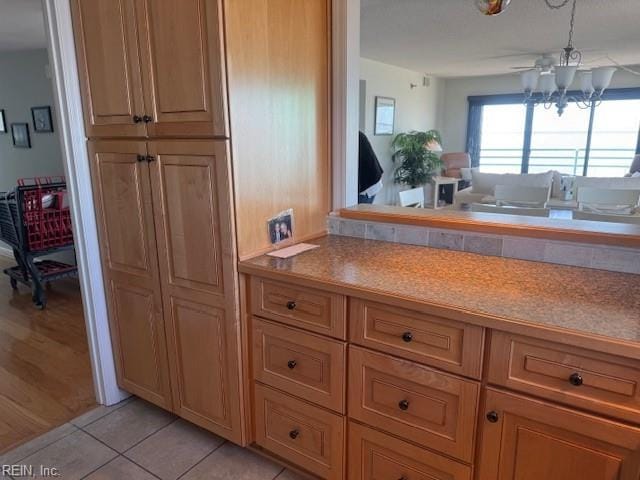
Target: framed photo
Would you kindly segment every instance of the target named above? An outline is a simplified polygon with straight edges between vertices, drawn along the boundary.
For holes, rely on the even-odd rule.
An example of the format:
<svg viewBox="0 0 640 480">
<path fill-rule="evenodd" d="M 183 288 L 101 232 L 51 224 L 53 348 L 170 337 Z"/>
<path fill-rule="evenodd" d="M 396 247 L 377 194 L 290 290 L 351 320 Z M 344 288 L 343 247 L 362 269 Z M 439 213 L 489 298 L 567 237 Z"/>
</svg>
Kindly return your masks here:
<svg viewBox="0 0 640 480">
<path fill-rule="evenodd" d="M 381 97 L 375 96 L 375 122 L 374 135 L 393 135 L 395 124 L 395 109 L 396 103 L 395 99 L 387 97 Z"/>
<path fill-rule="evenodd" d="M 29 127 L 27 123 L 12 123 L 11 126 L 14 147 L 19 148 L 31 148 L 31 145 L 29 131 Z"/>
<path fill-rule="evenodd" d="M 53 132 L 53 125 L 52 121 L 51 108 L 48 106 L 41 106 L 39 107 L 32 107 L 31 110 L 33 122 L 33 127 L 35 132 L 43 133 L 46 132 Z"/>
<path fill-rule="evenodd" d="M 270 218 L 267 222 L 267 226 L 270 243 L 277 247 L 292 244 L 294 240 L 293 209 L 289 209 L 280 213 L 274 217 Z"/>
<path fill-rule="evenodd" d="M 7 133 L 7 128 L 6 124 L 5 113 L 4 109 L 0 109 L 0 133 Z"/>
</svg>

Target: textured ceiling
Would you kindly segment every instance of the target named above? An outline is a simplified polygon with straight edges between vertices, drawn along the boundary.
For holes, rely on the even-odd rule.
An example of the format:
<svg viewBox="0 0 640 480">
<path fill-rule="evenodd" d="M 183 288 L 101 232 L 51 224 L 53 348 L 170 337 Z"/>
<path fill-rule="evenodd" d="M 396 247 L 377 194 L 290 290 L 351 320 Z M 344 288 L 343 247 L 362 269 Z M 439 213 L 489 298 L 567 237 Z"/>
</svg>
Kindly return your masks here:
<svg viewBox="0 0 640 480">
<path fill-rule="evenodd" d="M 557 53 L 567 42 L 571 6 L 554 11 L 546 7 L 544 0 L 513 0 L 508 10 L 498 17 L 485 17 L 474 7 L 474 0 L 361 0 L 361 53 L 363 57 L 437 76 L 451 77 L 496 74 L 510 72 L 510 67 L 531 65 L 541 53 Z M 574 45 L 584 52 L 586 66 L 611 64 L 606 55 L 623 65 L 640 64 L 640 0 L 578 0 Z"/>
<path fill-rule="evenodd" d="M 46 46 L 46 40 L 41 0 L 0 0 L 0 51 L 10 51 L 43 48 Z"/>
</svg>

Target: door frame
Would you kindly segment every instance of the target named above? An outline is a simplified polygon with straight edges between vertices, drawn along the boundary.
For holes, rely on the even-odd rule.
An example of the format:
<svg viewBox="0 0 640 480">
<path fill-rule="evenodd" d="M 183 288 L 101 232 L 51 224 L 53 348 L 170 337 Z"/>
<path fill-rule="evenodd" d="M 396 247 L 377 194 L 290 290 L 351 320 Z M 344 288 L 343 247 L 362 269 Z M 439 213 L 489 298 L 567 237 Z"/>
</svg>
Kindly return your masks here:
<svg viewBox="0 0 640 480">
<path fill-rule="evenodd" d="M 70 0 L 42 0 L 51 74 L 56 105 L 56 112 L 64 166 L 69 194 L 79 276 L 96 400 L 99 404 L 112 405 L 121 401 L 131 395 L 118 387 L 109 328 L 105 290 L 102 273 L 95 212 L 92 191 L 78 71 L 76 61 L 70 4 Z"/>
</svg>

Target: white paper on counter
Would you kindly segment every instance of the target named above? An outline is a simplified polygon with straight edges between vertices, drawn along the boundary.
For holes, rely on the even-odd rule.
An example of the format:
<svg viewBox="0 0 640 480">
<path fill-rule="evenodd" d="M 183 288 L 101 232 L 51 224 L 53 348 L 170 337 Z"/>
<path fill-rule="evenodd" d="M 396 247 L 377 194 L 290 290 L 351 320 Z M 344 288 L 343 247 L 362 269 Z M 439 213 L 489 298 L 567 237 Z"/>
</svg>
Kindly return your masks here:
<svg viewBox="0 0 640 480">
<path fill-rule="evenodd" d="M 300 243 L 292 246 L 271 252 L 267 253 L 268 256 L 285 259 L 299 254 L 319 247 L 318 245 L 308 244 L 304 243 Z"/>
</svg>

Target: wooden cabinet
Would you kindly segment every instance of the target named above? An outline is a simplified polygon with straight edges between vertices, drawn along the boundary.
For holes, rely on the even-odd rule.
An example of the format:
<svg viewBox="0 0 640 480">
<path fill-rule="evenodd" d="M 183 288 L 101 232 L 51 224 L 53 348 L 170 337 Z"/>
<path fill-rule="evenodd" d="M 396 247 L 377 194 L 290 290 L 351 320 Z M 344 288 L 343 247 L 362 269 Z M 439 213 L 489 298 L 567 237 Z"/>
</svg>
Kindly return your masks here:
<svg viewBox="0 0 640 480">
<path fill-rule="evenodd" d="M 401 360 L 353 346 L 349 348 L 349 415 L 353 418 L 391 433 L 468 462 L 472 462 L 476 416 L 480 387 L 478 383 L 458 378 L 405 360 Z"/>
<path fill-rule="evenodd" d="M 491 341 L 491 363 L 488 369 L 488 379 L 492 383 L 562 403 L 633 422 L 640 422 L 640 361 L 624 358 L 583 349 L 502 332 L 494 332 Z"/>
<path fill-rule="evenodd" d="M 74 25 L 80 74 L 85 110 L 85 123 L 88 137 L 227 137 L 225 68 L 222 50 L 222 18 L 220 0 L 73 0 Z"/>
<path fill-rule="evenodd" d="M 149 141 L 150 169 L 161 284 L 173 389 L 174 411 L 181 416 L 227 438 L 240 442 L 241 416 L 239 401 L 239 333 L 236 318 L 236 274 L 234 269 L 233 220 L 230 198 L 230 177 L 226 141 L 167 141 Z"/>
<path fill-rule="evenodd" d="M 237 442 L 242 443 L 242 422 L 240 406 L 238 324 L 236 320 L 237 282 L 234 267 L 233 225 L 226 141 L 156 141 L 152 142 L 92 141 L 90 145 L 94 186 L 101 238 L 118 374 L 122 387 L 220 435 Z"/>
<path fill-rule="evenodd" d="M 640 475 L 640 429 L 546 403 L 488 389 L 486 399 L 485 414 L 488 419 L 484 421 L 479 466 L 479 480 L 637 480 Z"/>
<path fill-rule="evenodd" d="M 353 480 L 471 480 L 471 468 L 452 460 L 367 427 L 358 424 L 350 421 L 348 433 L 349 468 L 347 479 Z"/>
<path fill-rule="evenodd" d="M 251 299 L 253 312 L 257 315 L 311 331 L 341 339 L 346 339 L 346 296 L 314 289 L 302 287 L 282 282 L 253 277 L 251 281 Z"/>
<path fill-rule="evenodd" d="M 145 142 L 121 141 L 90 141 L 89 148 L 94 197 L 101 247 L 103 271 L 110 316 L 110 324 L 118 381 L 121 387 L 164 408 L 171 409 L 172 405 L 156 243 L 153 214 L 151 186 L 148 163 L 140 160 L 146 158 L 146 146 Z"/>
<path fill-rule="evenodd" d="M 259 445 L 325 479 L 332 480 L 343 479 L 345 422 L 344 418 L 264 386 L 256 384 L 255 389 L 256 417 L 256 441 Z"/>
<path fill-rule="evenodd" d="M 369 301 L 353 298 L 350 303 L 350 340 L 356 344 L 404 357 L 455 373 L 475 378 L 480 378 L 482 366 L 482 358 L 484 343 L 484 328 L 422 313 Z"/>
<path fill-rule="evenodd" d="M 253 356 L 254 378 L 259 381 L 275 387 L 301 398 L 344 414 L 345 410 L 345 397 L 346 347 L 344 343 L 254 318 L 253 322 Z"/>
<path fill-rule="evenodd" d="M 146 126 L 142 118 L 145 114 L 140 65 L 140 54 L 134 0 L 71 0 L 73 16 L 77 58 L 82 92 L 86 132 L 89 137 L 142 137 L 146 135 Z"/>
</svg>

